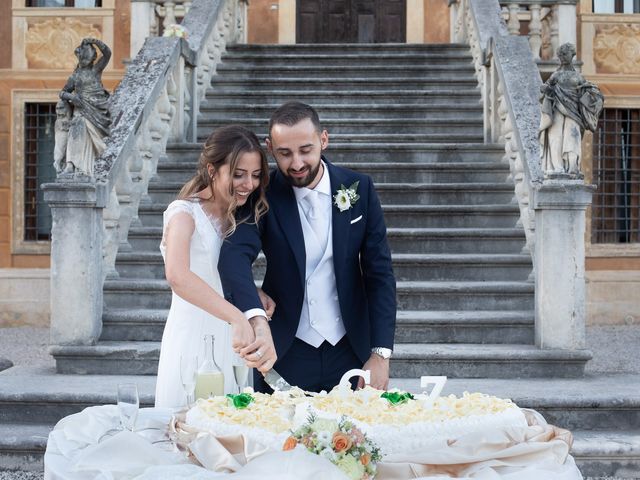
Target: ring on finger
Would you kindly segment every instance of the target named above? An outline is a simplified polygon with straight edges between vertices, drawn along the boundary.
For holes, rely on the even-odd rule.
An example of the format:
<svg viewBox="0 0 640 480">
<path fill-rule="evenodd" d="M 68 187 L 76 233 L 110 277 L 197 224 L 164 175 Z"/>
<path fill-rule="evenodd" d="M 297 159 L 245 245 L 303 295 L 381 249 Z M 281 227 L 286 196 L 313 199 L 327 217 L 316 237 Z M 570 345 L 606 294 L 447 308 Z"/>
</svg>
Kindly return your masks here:
<svg viewBox="0 0 640 480">
<path fill-rule="evenodd" d="M 257 349 L 256 354 L 259 357 L 257 358 L 261 358 L 263 355 L 261 351 L 259 349 L 258 351 Z"/>
</svg>

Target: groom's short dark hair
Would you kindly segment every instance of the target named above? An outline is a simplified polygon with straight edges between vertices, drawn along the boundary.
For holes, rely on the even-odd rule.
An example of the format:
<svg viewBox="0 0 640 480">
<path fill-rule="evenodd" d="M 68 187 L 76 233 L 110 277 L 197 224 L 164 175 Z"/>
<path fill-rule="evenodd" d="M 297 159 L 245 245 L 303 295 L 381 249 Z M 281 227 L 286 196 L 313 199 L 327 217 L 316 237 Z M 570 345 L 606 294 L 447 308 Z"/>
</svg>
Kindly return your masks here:
<svg viewBox="0 0 640 480">
<path fill-rule="evenodd" d="M 273 126 L 277 124 L 292 126 L 307 118 L 311 120 L 319 134 L 322 130 L 318 114 L 314 108 L 309 105 L 296 101 L 290 101 L 285 103 L 275 110 L 270 119 L 268 132 L 270 137 Z"/>
</svg>

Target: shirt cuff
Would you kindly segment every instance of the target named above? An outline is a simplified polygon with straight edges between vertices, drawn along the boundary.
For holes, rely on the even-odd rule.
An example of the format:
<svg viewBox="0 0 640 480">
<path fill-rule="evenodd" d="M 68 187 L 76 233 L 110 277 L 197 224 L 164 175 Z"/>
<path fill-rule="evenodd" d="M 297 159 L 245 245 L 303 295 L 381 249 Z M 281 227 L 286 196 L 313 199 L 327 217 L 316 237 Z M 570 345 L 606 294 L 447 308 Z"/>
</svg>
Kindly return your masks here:
<svg viewBox="0 0 640 480">
<path fill-rule="evenodd" d="M 269 318 L 264 310 L 259 308 L 255 308 L 244 312 L 245 317 L 249 320 L 254 317 L 259 316 L 261 316 L 265 318 L 270 322 L 270 318 Z"/>
</svg>

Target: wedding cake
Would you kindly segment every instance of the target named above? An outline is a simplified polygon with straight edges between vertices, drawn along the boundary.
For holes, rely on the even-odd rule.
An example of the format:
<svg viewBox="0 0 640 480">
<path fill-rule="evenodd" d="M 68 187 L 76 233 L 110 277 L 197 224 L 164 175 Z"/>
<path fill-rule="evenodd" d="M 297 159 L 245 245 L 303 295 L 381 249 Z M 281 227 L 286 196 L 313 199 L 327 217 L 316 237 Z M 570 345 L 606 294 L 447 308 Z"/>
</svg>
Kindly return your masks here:
<svg viewBox="0 0 640 480">
<path fill-rule="evenodd" d="M 354 391 L 337 388 L 328 393 L 310 394 L 298 389 L 286 392 L 276 392 L 270 395 L 250 391 L 242 398 L 251 399 L 241 404 L 228 397 L 217 397 L 201 400 L 186 413 L 186 424 L 219 436 L 240 434 L 273 450 L 280 450 L 292 431 L 308 420 L 310 415 L 337 420 L 346 417 L 379 446 L 384 455 L 416 451 L 437 443 L 451 441 L 465 434 L 493 429 L 526 426 L 527 422 L 521 411 L 512 401 L 478 393 L 464 393 L 461 398 L 451 395 L 431 400 L 425 395 L 412 395 L 397 391 L 385 392 L 367 387 L 361 390 Z"/>
</svg>

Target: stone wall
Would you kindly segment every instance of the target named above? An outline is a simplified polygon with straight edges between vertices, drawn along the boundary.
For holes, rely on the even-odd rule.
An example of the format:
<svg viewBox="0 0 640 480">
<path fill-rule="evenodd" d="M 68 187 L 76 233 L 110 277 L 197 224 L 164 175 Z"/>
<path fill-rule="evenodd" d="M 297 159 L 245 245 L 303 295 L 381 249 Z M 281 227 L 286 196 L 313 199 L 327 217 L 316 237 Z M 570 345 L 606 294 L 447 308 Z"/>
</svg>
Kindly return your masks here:
<svg viewBox="0 0 640 480">
<path fill-rule="evenodd" d="M 32 269 L 0 269 L 0 327 L 30 326 L 49 327 L 50 305 L 50 274 L 49 269 L 30 268 Z"/>
</svg>

